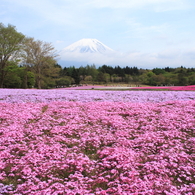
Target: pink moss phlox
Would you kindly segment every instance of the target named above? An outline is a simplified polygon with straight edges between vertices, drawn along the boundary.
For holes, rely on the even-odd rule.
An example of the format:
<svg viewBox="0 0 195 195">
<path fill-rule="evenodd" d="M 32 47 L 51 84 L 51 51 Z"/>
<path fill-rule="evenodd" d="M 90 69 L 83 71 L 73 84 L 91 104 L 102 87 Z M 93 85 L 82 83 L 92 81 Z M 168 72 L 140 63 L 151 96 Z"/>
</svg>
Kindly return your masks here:
<svg viewBox="0 0 195 195">
<path fill-rule="evenodd" d="M 64 101 L 32 103 L 0 103 L 0 182 L 3 190 L 6 189 L 13 194 L 133 194 L 189 194 L 195 191 L 195 180 L 194 176 L 195 168 L 194 154 L 195 148 L 194 141 L 195 120 L 194 116 L 195 112 L 195 101 L 187 99 L 178 102 L 179 93 L 175 93 L 175 100 L 165 101 L 166 96 L 159 96 L 164 93 L 156 93 L 158 96 L 158 101 L 141 102 L 99 101 L 92 101 L 88 102 L 76 101 Z M 189 93 L 183 93 L 189 97 L 194 97 Z"/>
<path fill-rule="evenodd" d="M 72 102 L 133 102 L 137 103 L 144 102 L 155 102 L 176 101 L 184 101 L 195 100 L 195 93 L 192 91 L 135 91 L 110 91 L 88 90 L 70 90 L 58 89 L 46 90 L 24 89 L 0 89 L 0 103 L 42 103 L 49 103 L 58 101 L 61 102 L 67 102 L 65 101 Z"/>
</svg>

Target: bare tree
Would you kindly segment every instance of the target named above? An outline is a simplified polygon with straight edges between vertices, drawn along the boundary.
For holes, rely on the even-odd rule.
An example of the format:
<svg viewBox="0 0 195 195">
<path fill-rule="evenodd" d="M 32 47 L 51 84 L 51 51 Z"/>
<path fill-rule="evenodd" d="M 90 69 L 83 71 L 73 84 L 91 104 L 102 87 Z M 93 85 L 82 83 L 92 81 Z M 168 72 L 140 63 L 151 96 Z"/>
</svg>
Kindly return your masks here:
<svg viewBox="0 0 195 195">
<path fill-rule="evenodd" d="M 55 51 L 53 46 L 49 43 L 38 40 L 37 41 L 32 38 L 27 38 L 24 45 L 22 58 L 23 56 L 23 62 L 26 67 L 32 67 L 36 77 L 36 83 L 38 88 L 41 89 L 41 85 L 42 77 L 43 76 L 46 69 L 54 65 L 56 62 L 55 58 L 57 57 L 56 51 Z"/>
</svg>

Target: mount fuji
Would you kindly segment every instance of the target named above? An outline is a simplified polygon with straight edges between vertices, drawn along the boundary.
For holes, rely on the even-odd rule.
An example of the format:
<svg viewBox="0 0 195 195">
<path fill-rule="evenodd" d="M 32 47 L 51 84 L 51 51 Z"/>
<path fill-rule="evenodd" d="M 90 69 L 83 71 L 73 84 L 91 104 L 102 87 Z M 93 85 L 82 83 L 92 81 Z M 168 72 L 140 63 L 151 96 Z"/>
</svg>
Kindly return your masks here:
<svg viewBox="0 0 195 195">
<path fill-rule="evenodd" d="M 114 50 L 110 48 L 101 42 L 96 39 L 82 39 L 74 43 L 63 49 L 63 52 L 67 52 L 80 53 L 98 53 L 103 54 L 110 53 L 114 52 Z"/>
<path fill-rule="evenodd" d="M 63 66 L 78 66 L 90 64 L 102 65 L 105 64 L 113 64 L 115 61 L 116 56 L 118 55 L 117 52 L 112 49 L 96 39 L 82 39 L 64 48 L 59 54 L 60 54 L 60 58 L 59 63 Z"/>
</svg>

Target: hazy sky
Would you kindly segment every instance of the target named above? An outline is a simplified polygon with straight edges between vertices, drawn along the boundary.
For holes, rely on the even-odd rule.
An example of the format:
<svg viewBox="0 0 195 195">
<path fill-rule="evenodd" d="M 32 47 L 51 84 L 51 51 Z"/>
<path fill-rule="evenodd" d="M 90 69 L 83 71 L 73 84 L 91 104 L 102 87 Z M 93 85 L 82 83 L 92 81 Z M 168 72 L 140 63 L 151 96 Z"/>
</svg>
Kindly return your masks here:
<svg viewBox="0 0 195 195">
<path fill-rule="evenodd" d="M 106 45 L 120 53 L 120 56 L 106 61 L 107 65 L 134 66 L 145 68 L 158 67 L 178 67 L 182 65 L 186 67 L 195 67 L 195 0 L 101 0 L 11 0 L 1 0 L 0 13 L 1 22 L 6 25 L 9 23 L 15 26 L 18 31 L 30 37 L 34 37 L 36 40 L 40 40 L 52 43 L 56 50 L 60 51 L 65 47 L 83 38 L 92 38 L 97 39 Z"/>
</svg>

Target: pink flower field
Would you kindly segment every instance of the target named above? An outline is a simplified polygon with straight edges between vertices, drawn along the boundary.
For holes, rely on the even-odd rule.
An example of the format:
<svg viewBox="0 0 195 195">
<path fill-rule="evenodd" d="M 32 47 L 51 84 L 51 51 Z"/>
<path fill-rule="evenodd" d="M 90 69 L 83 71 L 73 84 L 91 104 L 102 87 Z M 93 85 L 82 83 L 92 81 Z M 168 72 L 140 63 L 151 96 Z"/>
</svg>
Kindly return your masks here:
<svg viewBox="0 0 195 195">
<path fill-rule="evenodd" d="M 0 194 L 29 195 L 126 195 L 195 195 L 195 92 L 185 91 L 119 91 L 51 90 L 36 90 L 0 89 Z"/>
<path fill-rule="evenodd" d="M 132 89 L 147 90 L 158 90 L 160 89 L 163 90 L 161 89 L 166 90 L 181 91 L 195 91 L 195 85 L 191 85 L 187 86 L 164 86 L 150 87 L 137 87 Z"/>
</svg>

